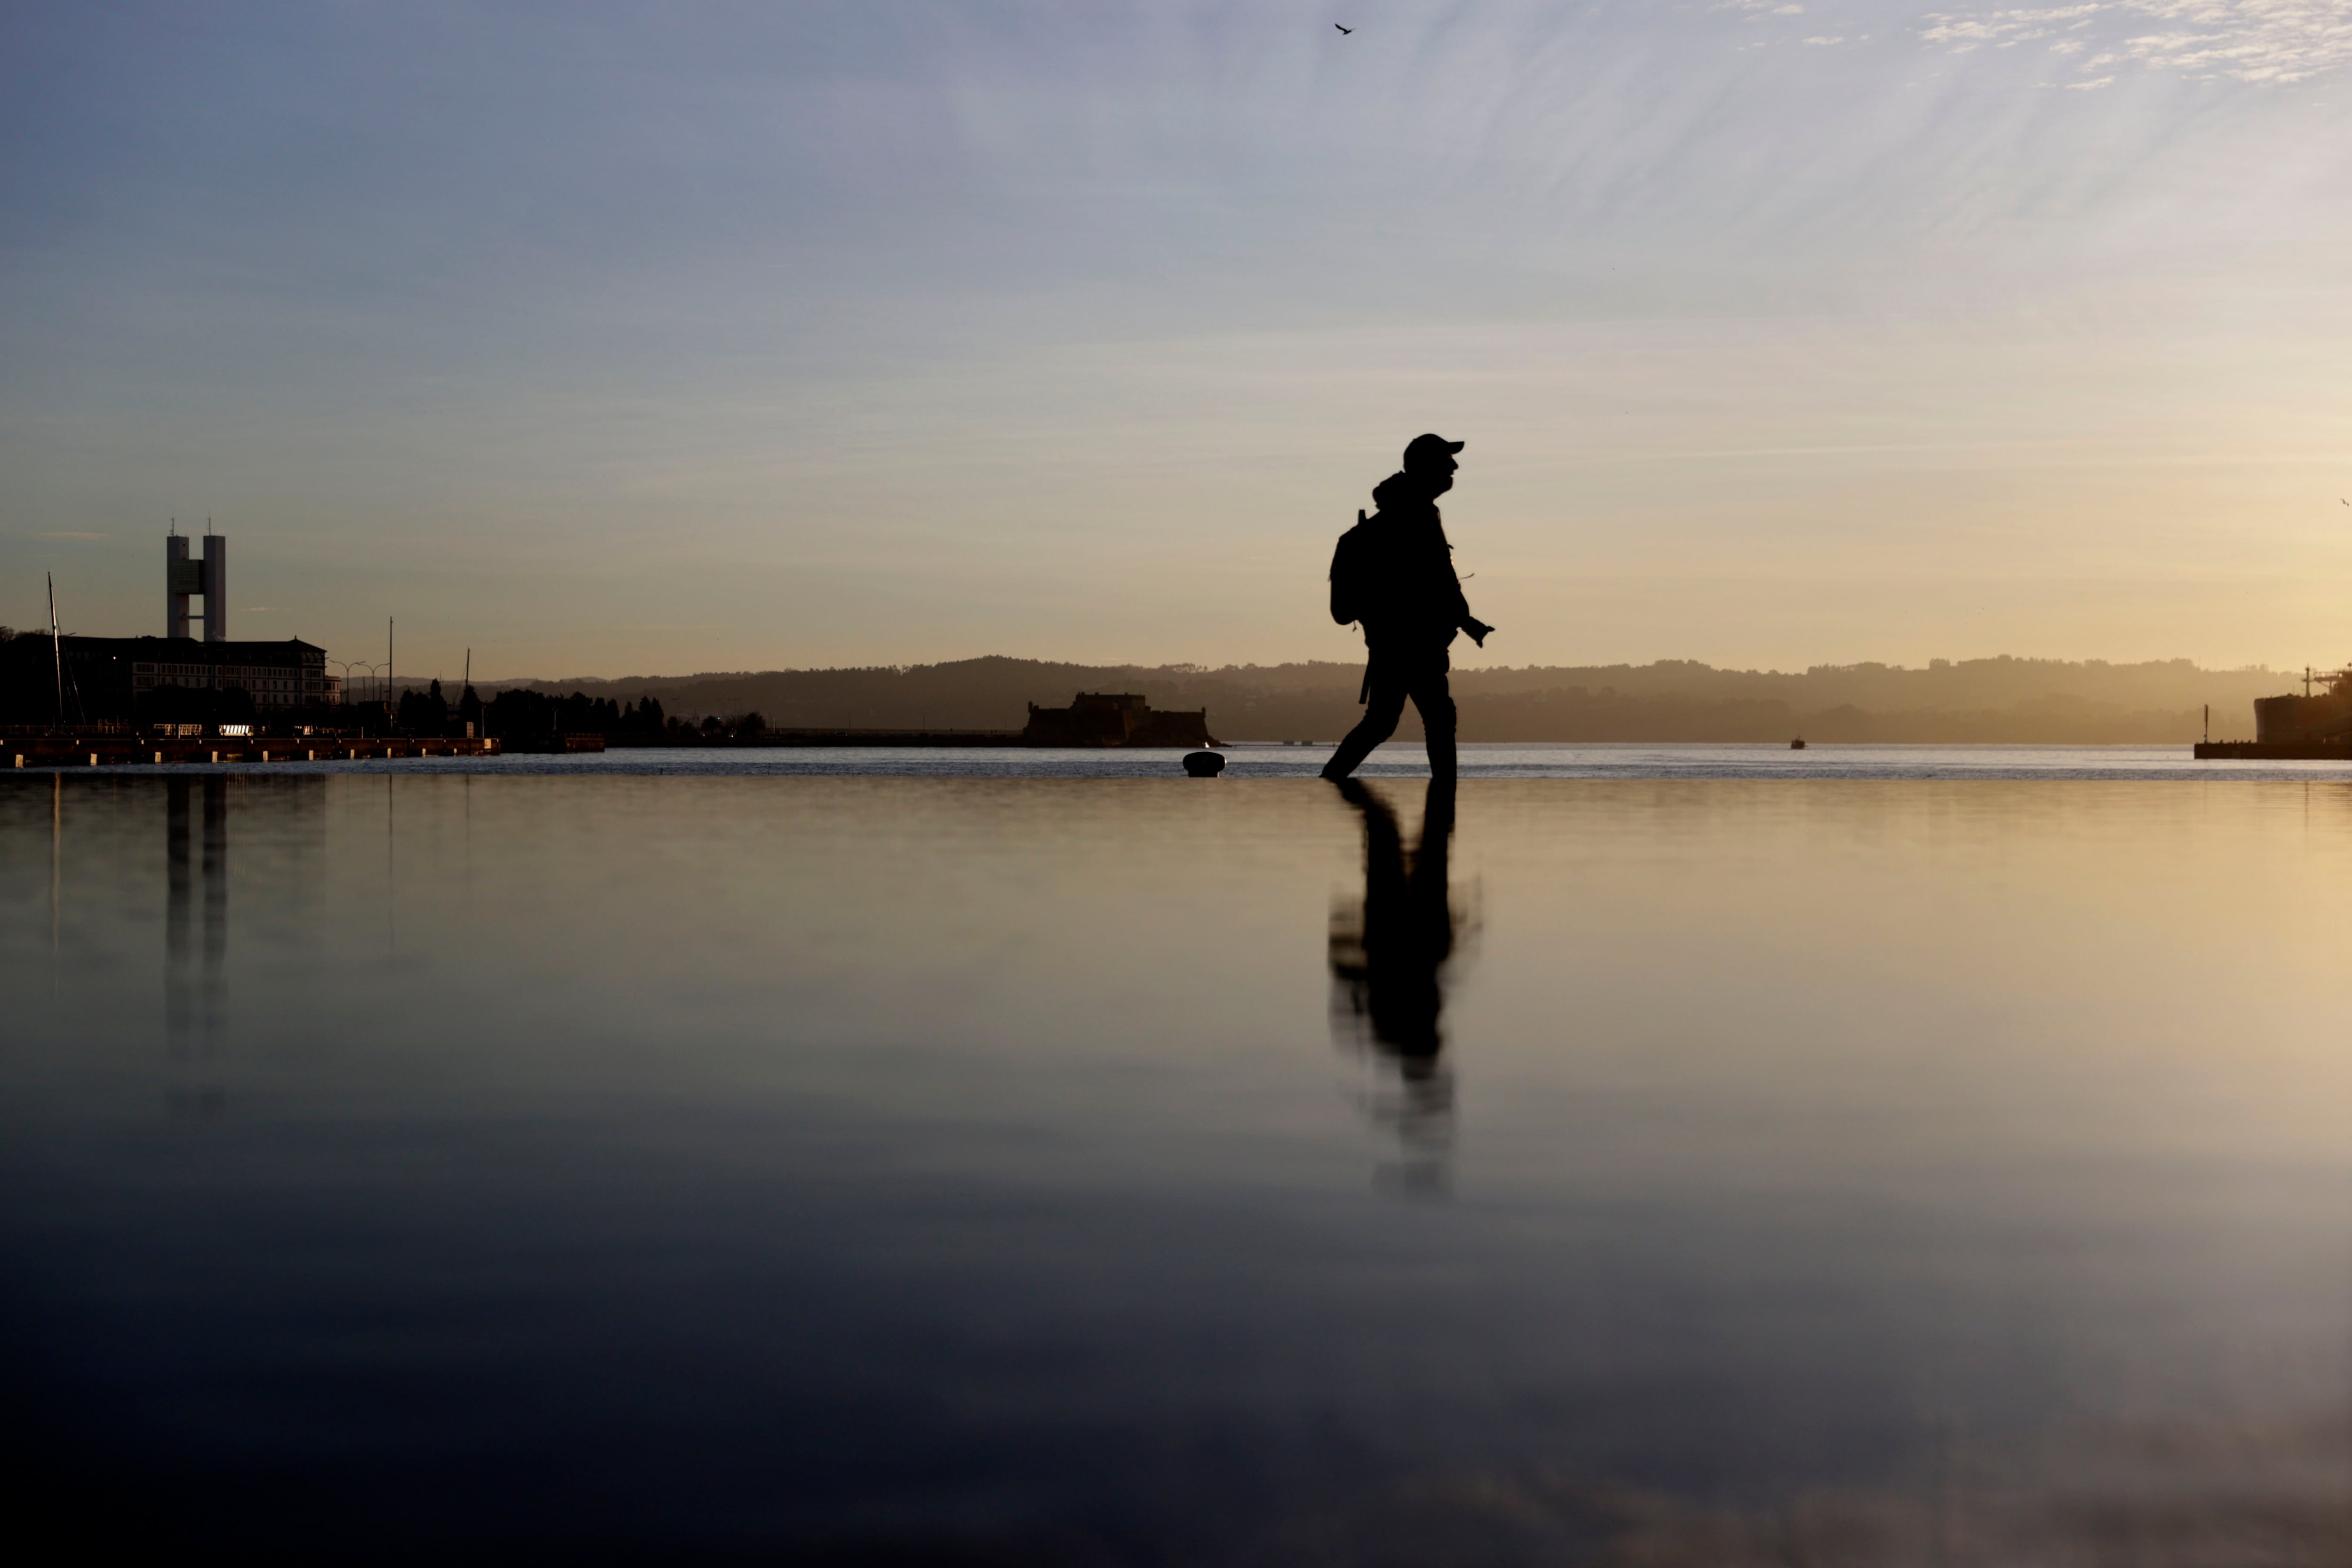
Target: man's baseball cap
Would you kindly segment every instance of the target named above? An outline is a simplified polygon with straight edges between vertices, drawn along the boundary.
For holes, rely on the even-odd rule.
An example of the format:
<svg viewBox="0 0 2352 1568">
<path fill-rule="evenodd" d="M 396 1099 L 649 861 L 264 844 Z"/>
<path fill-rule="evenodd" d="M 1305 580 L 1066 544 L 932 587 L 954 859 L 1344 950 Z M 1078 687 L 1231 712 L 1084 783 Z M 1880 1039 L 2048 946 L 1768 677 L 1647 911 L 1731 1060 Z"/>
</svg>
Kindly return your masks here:
<svg viewBox="0 0 2352 1568">
<path fill-rule="evenodd" d="M 1428 459 L 1442 455 L 1449 456 L 1462 451 L 1467 443 L 1461 441 L 1449 441 L 1434 434 L 1423 434 L 1412 439 L 1406 447 L 1403 456 L 1403 461 L 1406 467 L 1412 467 L 1418 459 Z"/>
</svg>

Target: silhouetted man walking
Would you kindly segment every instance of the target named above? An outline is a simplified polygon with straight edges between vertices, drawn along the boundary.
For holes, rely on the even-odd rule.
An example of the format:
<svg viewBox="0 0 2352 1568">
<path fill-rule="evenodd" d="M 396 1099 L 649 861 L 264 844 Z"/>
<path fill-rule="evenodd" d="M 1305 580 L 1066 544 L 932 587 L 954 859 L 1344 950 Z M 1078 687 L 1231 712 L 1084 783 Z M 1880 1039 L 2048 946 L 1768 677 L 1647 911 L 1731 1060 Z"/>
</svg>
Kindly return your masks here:
<svg viewBox="0 0 2352 1568">
<path fill-rule="evenodd" d="M 1435 499 L 1451 489 L 1464 443 L 1424 433 L 1407 445 L 1402 469 L 1374 488 L 1377 515 L 1360 521 L 1340 541 L 1330 570 L 1333 619 L 1363 624 L 1369 663 L 1361 696 L 1368 711 L 1323 769 L 1324 778 L 1346 779 L 1376 746 L 1392 735 L 1409 696 L 1422 715 L 1433 777 L 1450 780 L 1455 775 L 1455 710 L 1448 688 L 1449 646 L 1458 631 L 1467 631 L 1479 645 L 1493 628 L 1471 616 L 1454 567 Z"/>
</svg>

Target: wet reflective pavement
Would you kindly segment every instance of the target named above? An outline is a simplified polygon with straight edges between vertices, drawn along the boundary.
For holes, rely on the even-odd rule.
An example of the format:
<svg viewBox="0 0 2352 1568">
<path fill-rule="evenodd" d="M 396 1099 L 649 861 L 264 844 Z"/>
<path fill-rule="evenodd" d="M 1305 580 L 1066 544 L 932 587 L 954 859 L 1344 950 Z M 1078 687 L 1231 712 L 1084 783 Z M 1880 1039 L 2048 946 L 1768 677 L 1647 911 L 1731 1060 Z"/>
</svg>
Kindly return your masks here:
<svg viewBox="0 0 2352 1568">
<path fill-rule="evenodd" d="M 206 775 L 0 780 L 0 1235 L 15 1469 L 31 1508 L 82 1531 L 276 1558 L 507 1554 L 1169 1563 L 2342 1562 L 2352 1538 L 2352 831 L 2344 784 L 1470 779 L 1451 804 L 1396 777 L 1349 795 L 1309 780 Z"/>
</svg>

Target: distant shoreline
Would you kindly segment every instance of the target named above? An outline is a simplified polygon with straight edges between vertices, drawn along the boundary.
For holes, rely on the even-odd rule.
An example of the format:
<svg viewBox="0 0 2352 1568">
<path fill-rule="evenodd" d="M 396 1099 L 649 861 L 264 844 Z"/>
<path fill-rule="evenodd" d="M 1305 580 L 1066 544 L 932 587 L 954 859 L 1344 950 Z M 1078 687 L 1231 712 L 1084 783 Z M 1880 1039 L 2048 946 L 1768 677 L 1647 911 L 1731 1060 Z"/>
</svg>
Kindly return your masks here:
<svg viewBox="0 0 2352 1568">
<path fill-rule="evenodd" d="M 1815 743 L 2010 744 L 2164 744 L 2252 739 L 2252 700 L 2294 689 L 2302 671 L 2205 669 L 2185 659 L 2124 664 L 2000 657 L 1911 668 L 1869 663 L 1787 672 L 1727 669 L 1679 659 L 1636 665 L 1468 668 L 1453 678 L 1465 742 L 1786 742 L 1800 734 Z M 671 715 L 731 721 L 756 712 L 767 727 L 806 730 L 995 731 L 1021 729 L 1029 705 L 1061 706 L 1080 691 L 1136 691 L 1160 710 L 1207 710 L 1212 731 L 1224 740 L 1283 742 L 1334 738 L 1353 726 L 1361 663 L 1321 661 L 1269 666 L 1095 666 L 991 657 L 937 664 L 593 679 L 478 681 L 483 694 L 513 689 L 620 702 L 656 697 Z M 1418 736 L 1411 714 L 1403 736 Z"/>
</svg>

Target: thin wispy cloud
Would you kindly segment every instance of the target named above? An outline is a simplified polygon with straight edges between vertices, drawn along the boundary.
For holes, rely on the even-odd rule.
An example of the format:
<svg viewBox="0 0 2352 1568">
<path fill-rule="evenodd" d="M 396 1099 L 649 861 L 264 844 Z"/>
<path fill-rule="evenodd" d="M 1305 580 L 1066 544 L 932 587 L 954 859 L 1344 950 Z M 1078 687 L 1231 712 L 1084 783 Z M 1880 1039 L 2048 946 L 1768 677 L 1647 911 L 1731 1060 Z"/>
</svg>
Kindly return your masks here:
<svg viewBox="0 0 2352 1568">
<path fill-rule="evenodd" d="M 2085 73 L 2126 63 L 2202 79 L 2282 85 L 2305 81 L 2352 65 L 2352 0 L 2095 0 L 2086 4 L 2048 8 L 1929 14 L 1920 37 L 1960 54 L 1979 47 L 2011 48 L 2046 40 L 2053 53 L 2088 56 L 2078 68 Z M 2162 31 L 2137 32 L 2151 22 L 2171 24 Z M 2104 86 L 2110 76 L 2081 87 Z"/>
</svg>

